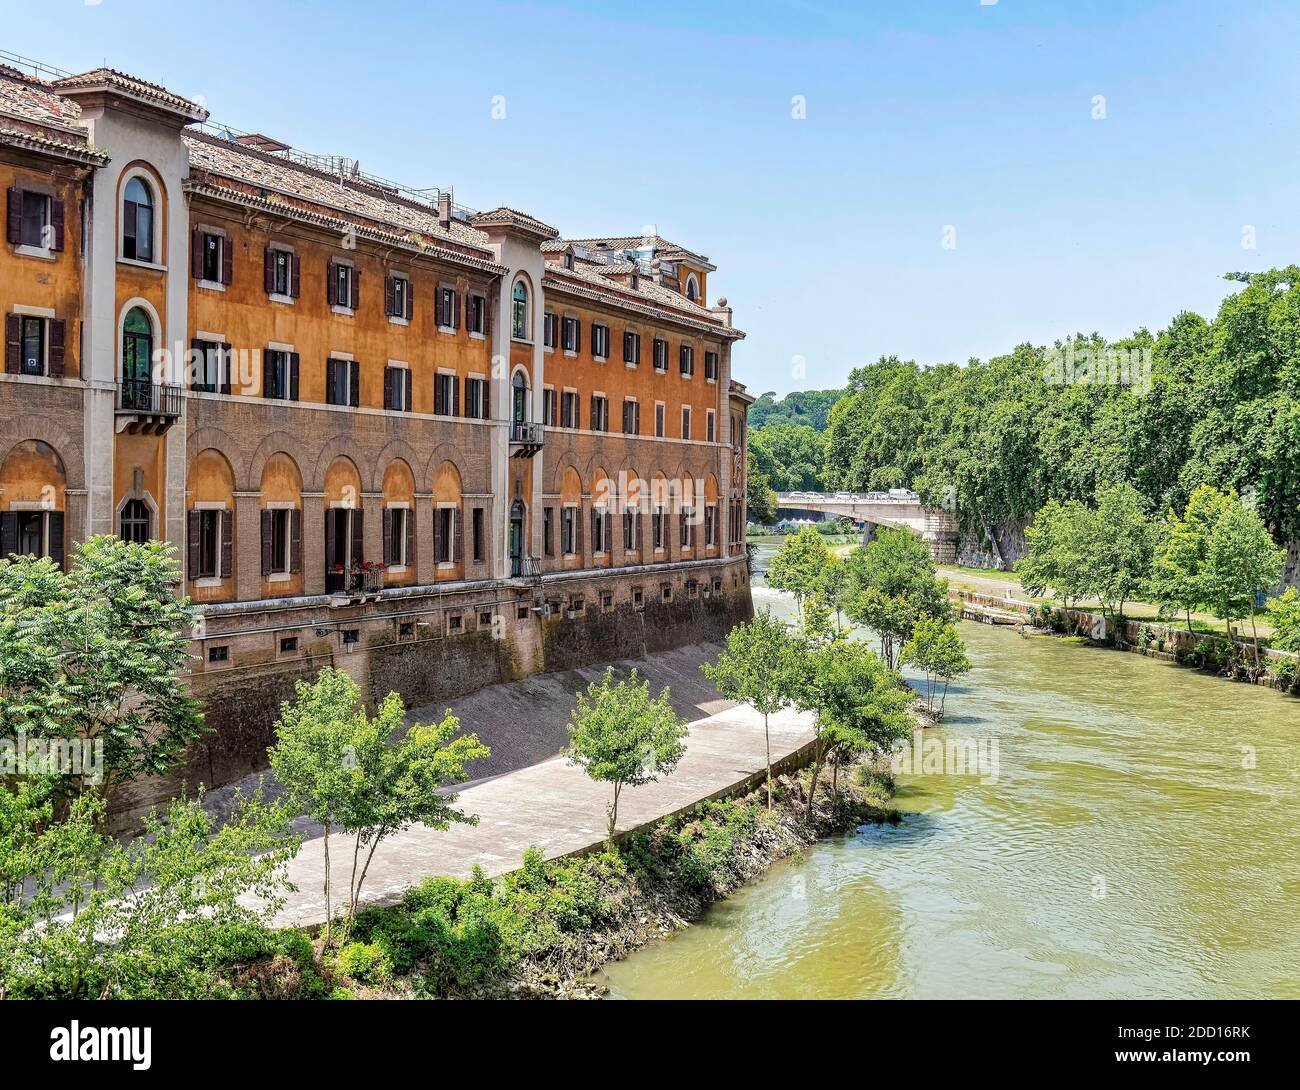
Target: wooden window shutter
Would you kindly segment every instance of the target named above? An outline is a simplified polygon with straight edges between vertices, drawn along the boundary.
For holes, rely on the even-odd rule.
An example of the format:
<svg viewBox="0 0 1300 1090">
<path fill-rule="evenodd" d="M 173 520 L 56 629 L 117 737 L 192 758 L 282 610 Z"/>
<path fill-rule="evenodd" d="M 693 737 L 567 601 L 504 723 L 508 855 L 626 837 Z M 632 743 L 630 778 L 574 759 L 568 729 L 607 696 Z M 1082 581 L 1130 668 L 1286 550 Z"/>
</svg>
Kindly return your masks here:
<svg viewBox="0 0 1300 1090">
<path fill-rule="evenodd" d="M 16 552 L 18 537 L 18 512 L 5 512 L 0 514 L 0 559 L 7 558 Z"/>
<path fill-rule="evenodd" d="M 484 419 L 491 419 L 490 402 L 490 382 L 485 381 L 483 384 L 483 404 L 482 415 Z"/>
<path fill-rule="evenodd" d="M 584 541 L 582 508 L 579 505 L 574 511 L 575 553 L 581 558 L 584 552 Z"/>
<path fill-rule="evenodd" d="M 221 270 L 221 281 L 223 285 L 231 285 L 233 281 L 233 245 L 230 236 L 224 236 L 221 242 L 222 259 Z"/>
<path fill-rule="evenodd" d="M 289 566 L 292 573 L 300 572 L 302 568 L 302 512 L 295 509 L 288 512 L 288 520 L 290 540 L 290 549 Z"/>
<path fill-rule="evenodd" d="M 473 416 L 473 400 L 472 396 L 473 389 L 472 384 L 476 381 L 467 376 L 463 379 L 464 385 L 464 397 L 465 415 L 469 417 Z"/>
<path fill-rule="evenodd" d="M 201 526 L 201 513 L 197 510 L 190 510 L 187 514 L 187 539 L 186 560 L 187 578 L 194 579 L 198 577 L 200 554 Z"/>
<path fill-rule="evenodd" d="M 606 509 L 603 515 L 604 531 L 604 547 L 606 552 L 612 555 L 614 548 L 612 537 L 612 513 Z"/>
<path fill-rule="evenodd" d="M 408 508 L 404 519 L 405 529 L 405 562 L 408 567 L 414 566 L 415 559 L 414 510 Z"/>
<path fill-rule="evenodd" d="M 10 187 L 8 191 L 7 218 L 7 239 L 10 244 L 18 246 L 21 242 L 21 230 L 23 211 L 23 191 L 16 187 Z"/>
<path fill-rule="evenodd" d="M 299 353 L 295 352 L 290 354 L 289 358 L 290 364 L 289 387 L 289 399 L 296 401 L 299 399 L 299 382 L 300 360 Z"/>
<path fill-rule="evenodd" d="M 464 307 L 465 327 L 467 331 L 473 331 L 472 311 L 473 297 L 468 291 L 464 297 Z"/>
<path fill-rule="evenodd" d="M 349 404 L 353 407 L 359 407 L 359 361 L 348 361 L 349 373 Z"/>
<path fill-rule="evenodd" d="M 353 268 L 350 279 L 351 281 L 351 298 L 350 305 L 353 310 L 359 310 L 359 287 L 361 272 L 360 268 Z"/>
<path fill-rule="evenodd" d="M 336 552 L 337 519 L 339 514 L 339 509 L 329 508 L 325 512 L 325 545 L 326 569 L 328 574 L 339 561 Z"/>
<path fill-rule="evenodd" d="M 268 398 L 272 397 L 278 384 L 278 376 L 280 355 L 274 351 L 269 349 L 263 352 L 263 397 Z"/>
<path fill-rule="evenodd" d="M 233 576 L 233 514 L 228 511 L 220 511 L 219 516 L 220 529 L 221 569 L 220 575 L 224 579 Z"/>
<path fill-rule="evenodd" d="M 51 248 L 55 251 L 63 251 L 65 244 L 65 230 L 66 206 L 64 201 L 51 198 L 50 207 L 50 220 L 53 238 Z"/>
<path fill-rule="evenodd" d="M 274 513 L 269 509 L 263 509 L 260 513 L 261 551 L 261 570 L 264 577 L 270 575 L 274 567 L 273 544 L 273 531 Z"/>
<path fill-rule="evenodd" d="M 493 310 L 489 298 L 484 296 L 484 334 L 490 336 L 492 332 L 492 316 Z"/>
<path fill-rule="evenodd" d="M 364 561 L 363 510 L 354 507 L 351 511 L 351 546 L 352 564 L 357 565 Z"/>
<path fill-rule="evenodd" d="M 442 508 L 435 507 L 433 514 L 434 544 L 434 560 L 436 564 L 442 562 L 444 555 Z"/>
<path fill-rule="evenodd" d="M 300 293 L 301 261 L 299 256 L 296 253 L 291 255 L 290 261 L 291 269 L 291 277 L 290 294 L 292 298 L 297 298 Z"/>
<path fill-rule="evenodd" d="M 593 394 L 590 400 L 590 418 L 592 430 L 599 430 L 599 399 Z"/>
<path fill-rule="evenodd" d="M 62 378 L 65 374 L 66 332 L 66 324 L 64 319 L 49 319 L 49 373 L 51 377 Z"/>
<path fill-rule="evenodd" d="M 385 507 L 382 512 L 383 563 L 387 566 L 393 563 L 393 511 Z"/>
<path fill-rule="evenodd" d="M 453 564 L 463 562 L 463 540 L 464 534 L 463 530 L 462 507 L 458 507 L 453 511 L 452 518 L 454 531 L 453 536 L 454 544 L 450 559 Z"/>
<path fill-rule="evenodd" d="M 48 513 L 48 557 L 62 569 L 65 565 L 65 545 L 64 538 L 65 516 L 63 512 L 52 511 Z"/>
<path fill-rule="evenodd" d="M 384 372 L 384 409 L 391 410 L 395 408 L 394 387 L 395 369 L 391 367 L 385 367 Z"/>
<path fill-rule="evenodd" d="M 264 250 L 264 290 L 268 295 L 274 293 L 275 287 L 275 251 L 268 245 Z"/>
<path fill-rule="evenodd" d="M 404 386 L 404 409 L 407 411 L 413 411 L 413 379 L 411 370 L 409 368 L 401 371 L 402 379 Z"/>
<path fill-rule="evenodd" d="M 451 384 L 453 395 L 453 402 L 450 415 L 455 416 L 460 416 L 461 412 L 460 405 L 460 386 L 454 375 L 451 379 Z"/>
<path fill-rule="evenodd" d="M 19 373 L 21 369 L 21 320 L 19 315 L 10 313 L 5 316 L 5 369 L 7 373 Z"/>
<path fill-rule="evenodd" d="M 198 279 L 202 277 L 204 260 L 204 233 L 197 227 L 193 227 L 191 233 L 191 267 L 192 277 Z"/>
<path fill-rule="evenodd" d="M 327 263 L 327 303 L 331 306 L 339 305 L 338 292 L 338 279 L 335 262 L 331 261 Z"/>
<path fill-rule="evenodd" d="M 233 349 L 231 344 L 224 343 L 219 346 L 221 366 L 220 368 L 221 374 L 220 392 L 227 395 L 231 394 L 232 390 L 231 383 L 231 372 L 233 360 Z"/>
<path fill-rule="evenodd" d="M 394 316 L 394 311 L 395 305 L 394 298 L 395 292 L 394 279 L 391 275 L 385 277 L 384 296 L 384 312 L 386 316 Z"/>
</svg>

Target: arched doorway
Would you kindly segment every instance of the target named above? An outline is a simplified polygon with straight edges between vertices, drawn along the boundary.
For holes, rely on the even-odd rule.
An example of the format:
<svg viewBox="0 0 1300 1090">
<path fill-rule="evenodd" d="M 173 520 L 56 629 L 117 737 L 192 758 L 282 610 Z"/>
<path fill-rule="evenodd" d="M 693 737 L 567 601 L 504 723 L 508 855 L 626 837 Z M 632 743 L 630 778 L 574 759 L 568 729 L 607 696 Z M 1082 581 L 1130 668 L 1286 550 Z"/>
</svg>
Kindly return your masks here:
<svg viewBox="0 0 1300 1090">
<path fill-rule="evenodd" d="M 516 429 L 529 420 L 528 405 L 528 391 L 527 378 L 523 371 L 515 371 L 512 381 L 512 419 Z"/>
<path fill-rule="evenodd" d="M 153 409 L 151 377 L 153 346 L 153 329 L 149 317 L 141 307 L 133 307 L 127 314 L 123 323 L 122 344 L 122 406 L 129 409 L 148 410 Z"/>
<path fill-rule="evenodd" d="M 524 537 L 526 517 L 526 508 L 522 500 L 516 499 L 512 504 L 510 510 L 509 537 L 509 553 L 511 564 L 511 573 L 513 577 L 518 577 L 524 574 Z"/>
</svg>

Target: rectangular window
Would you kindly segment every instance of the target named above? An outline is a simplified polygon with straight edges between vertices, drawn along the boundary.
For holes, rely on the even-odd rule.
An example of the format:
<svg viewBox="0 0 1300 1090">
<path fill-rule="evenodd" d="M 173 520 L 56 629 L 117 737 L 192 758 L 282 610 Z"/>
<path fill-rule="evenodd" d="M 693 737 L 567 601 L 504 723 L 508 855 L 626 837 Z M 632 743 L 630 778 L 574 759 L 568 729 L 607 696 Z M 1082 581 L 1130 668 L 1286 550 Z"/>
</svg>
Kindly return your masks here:
<svg viewBox="0 0 1300 1090">
<path fill-rule="evenodd" d="M 448 631 L 454 633 L 462 631 L 462 617 L 457 614 L 449 615 L 448 622 Z"/>
<path fill-rule="evenodd" d="M 46 352 L 46 319 L 40 317 L 24 316 L 21 319 L 21 346 L 20 369 L 22 374 L 40 376 L 45 374 Z"/>
<path fill-rule="evenodd" d="M 269 513 L 269 522 L 270 526 L 269 543 L 270 552 L 268 570 L 268 574 L 285 574 L 291 571 L 290 540 L 290 522 L 292 515 L 290 509 L 272 509 Z"/>
<path fill-rule="evenodd" d="M 605 522 L 605 513 L 603 509 L 598 507 L 592 507 L 592 547 L 593 553 L 603 553 L 606 548 L 604 532 Z"/>
<path fill-rule="evenodd" d="M 557 408 L 556 403 L 556 397 L 554 389 L 548 387 L 543 389 L 543 423 L 545 426 L 552 427 L 556 426 L 557 419 L 556 412 Z"/>
<path fill-rule="evenodd" d="M 225 241 L 219 234 L 203 233 L 201 238 L 202 256 L 202 262 L 201 279 L 210 283 L 223 283 L 222 268 L 222 258 Z"/>
<path fill-rule="evenodd" d="M 716 415 L 714 410 L 706 410 L 706 440 L 709 442 L 714 442 L 716 437 Z"/>
<path fill-rule="evenodd" d="M 623 405 L 623 433 L 635 435 L 640 434 L 639 415 L 639 402 L 633 398 L 625 398 Z"/>
<path fill-rule="evenodd" d="M 546 506 L 543 512 L 543 551 L 545 556 L 554 556 L 553 530 L 553 519 L 554 507 Z"/>
<path fill-rule="evenodd" d="M 457 292 L 452 288 L 441 286 L 438 290 L 438 326 L 443 329 L 454 329 L 458 327 L 457 316 Z"/>
<path fill-rule="evenodd" d="M 668 344 L 667 340 L 655 338 L 653 344 L 653 363 L 655 371 L 666 372 L 668 368 Z"/>
<path fill-rule="evenodd" d="M 264 385 L 263 396 L 267 398 L 290 400 L 297 400 L 297 384 L 296 379 L 299 363 L 298 353 L 280 350 L 267 350 L 264 354 Z"/>
<path fill-rule="evenodd" d="M 711 381 L 716 381 L 718 377 L 719 355 L 717 352 L 705 351 L 704 375 L 706 380 Z"/>
<path fill-rule="evenodd" d="M 580 344 L 580 323 L 578 319 L 566 316 L 563 320 L 562 333 L 562 347 L 567 352 L 577 352 Z"/>
<path fill-rule="evenodd" d="M 691 439 L 691 408 L 688 406 L 683 406 L 681 412 L 681 439 Z"/>
<path fill-rule="evenodd" d="M 359 641 L 359 629 L 342 630 L 342 643 L 345 645 L 356 645 Z"/>
<path fill-rule="evenodd" d="M 482 562 L 484 558 L 484 546 L 485 542 L 484 523 L 485 513 L 483 508 L 475 507 L 472 512 L 472 540 L 473 558 L 475 562 Z"/>
<path fill-rule="evenodd" d="M 598 395 L 593 395 L 591 401 L 591 411 L 590 428 L 594 431 L 608 431 L 608 398 Z"/>
<path fill-rule="evenodd" d="M 637 524 L 638 512 L 628 509 L 623 512 L 623 547 L 626 552 L 638 551 L 638 528 Z"/>
<path fill-rule="evenodd" d="M 713 505 L 706 505 L 704 512 L 704 522 L 705 544 L 708 548 L 716 545 L 716 524 L 717 508 Z"/>
<path fill-rule="evenodd" d="M 474 419 L 486 419 L 488 414 L 487 393 L 487 385 L 485 379 L 474 377 L 467 377 L 465 381 L 465 416 Z"/>
<path fill-rule="evenodd" d="M 330 358 L 327 362 L 326 400 L 328 404 L 344 406 L 358 406 L 359 364 L 355 361 Z"/>
<path fill-rule="evenodd" d="M 348 309 L 356 309 L 357 295 L 355 291 L 356 282 L 355 271 L 351 266 L 337 263 L 334 266 L 334 285 L 335 305 Z"/>
<path fill-rule="evenodd" d="M 562 396 L 561 403 L 561 426 L 568 428 L 580 428 L 580 420 L 577 392 L 565 390 Z"/>
<path fill-rule="evenodd" d="M 694 364 L 693 347 L 683 343 L 679 349 L 679 366 L 681 375 L 687 377 L 692 377 L 694 373 Z"/>
<path fill-rule="evenodd" d="M 577 553 L 576 534 L 578 511 L 577 507 L 565 506 L 562 513 L 562 550 L 565 556 L 571 556 Z"/>
<path fill-rule="evenodd" d="M 609 352 L 609 329 L 605 325 L 593 323 L 591 330 L 591 343 L 593 356 L 599 359 L 607 359 Z"/>
<path fill-rule="evenodd" d="M 660 402 L 655 405 L 655 436 L 661 438 L 665 437 L 666 431 L 665 427 L 666 409 L 664 403 Z"/>
<path fill-rule="evenodd" d="M 434 410 L 435 415 L 455 415 L 456 387 L 456 375 L 440 373 L 435 375 L 434 382 L 435 401 Z"/>
<path fill-rule="evenodd" d="M 468 301 L 468 311 L 467 328 L 470 333 L 479 334 L 486 334 L 486 301 L 484 297 L 479 295 L 470 295 Z"/>
<path fill-rule="evenodd" d="M 634 366 L 638 365 L 640 360 L 640 334 L 627 329 L 624 333 L 623 350 L 623 358 L 625 363 Z"/>
<path fill-rule="evenodd" d="M 195 364 L 196 368 L 192 388 L 197 391 L 206 392 L 228 392 L 227 378 L 225 374 L 227 359 L 224 345 L 218 342 L 206 341 L 198 341 L 195 346 L 199 354 Z"/>
<path fill-rule="evenodd" d="M 272 250 L 270 259 L 271 271 L 270 281 L 271 293 L 287 298 L 295 295 L 292 278 L 293 256 L 290 252 L 283 250 Z"/>
<path fill-rule="evenodd" d="M 54 248 L 51 238 L 53 232 L 46 229 L 50 227 L 50 198 L 42 194 L 24 191 L 20 193 L 21 211 L 19 245 L 42 249 Z"/>
<path fill-rule="evenodd" d="M 654 506 L 652 514 L 652 534 L 653 546 L 656 551 L 664 548 L 665 538 L 665 524 L 664 509 L 660 506 Z"/>
<path fill-rule="evenodd" d="M 385 307 L 387 315 L 409 321 L 413 315 L 412 297 L 410 284 L 407 277 L 399 275 L 393 275 L 388 278 L 385 300 Z"/>
<path fill-rule="evenodd" d="M 208 652 L 208 661 L 212 663 L 228 661 L 229 655 L 229 649 L 227 645 L 209 647 Z"/>
<path fill-rule="evenodd" d="M 298 637 L 282 637 L 279 641 L 279 649 L 282 654 L 296 652 L 298 648 Z"/>
<path fill-rule="evenodd" d="M 385 551 L 385 565 L 404 567 L 408 564 L 407 547 L 410 513 L 409 509 L 392 507 L 385 510 L 385 534 L 387 539 L 384 543 Z"/>
<path fill-rule="evenodd" d="M 455 508 L 447 507 L 439 507 L 435 512 L 435 561 L 439 564 L 449 564 L 454 562 L 455 558 L 454 552 Z"/>
<path fill-rule="evenodd" d="M 384 386 L 385 408 L 391 411 L 408 412 L 412 410 L 412 373 L 408 367 L 389 366 L 385 367 Z"/>
<path fill-rule="evenodd" d="M 680 545 L 684 548 L 692 548 L 694 541 L 694 518 L 693 509 L 688 507 L 682 507 L 680 518 Z"/>
<path fill-rule="evenodd" d="M 544 347 L 554 348 L 556 344 L 556 315 L 552 312 L 544 312 L 543 335 Z"/>
<path fill-rule="evenodd" d="M 221 518 L 223 513 L 219 510 L 205 509 L 199 512 L 199 557 L 197 574 L 199 578 L 216 578 L 220 576 Z"/>
</svg>

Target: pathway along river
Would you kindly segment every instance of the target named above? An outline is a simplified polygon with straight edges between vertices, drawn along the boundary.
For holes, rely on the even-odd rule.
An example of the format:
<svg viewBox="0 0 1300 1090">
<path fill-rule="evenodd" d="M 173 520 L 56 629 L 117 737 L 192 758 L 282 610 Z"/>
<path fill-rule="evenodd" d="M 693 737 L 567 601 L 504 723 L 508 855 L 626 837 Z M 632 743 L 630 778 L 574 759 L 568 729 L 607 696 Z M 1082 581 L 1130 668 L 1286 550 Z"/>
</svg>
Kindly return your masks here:
<svg viewBox="0 0 1300 1090">
<path fill-rule="evenodd" d="M 904 775 L 896 798 L 905 820 L 818 845 L 715 907 L 702 922 L 607 968 L 611 996 L 625 998 L 1300 997 L 1300 701 L 1144 658 L 963 622 L 974 671 L 949 693 L 949 719 L 924 736 L 997 739 L 1000 768 L 996 784 L 972 776 Z M 792 615 L 792 600 L 755 582 L 755 605 Z"/>
</svg>

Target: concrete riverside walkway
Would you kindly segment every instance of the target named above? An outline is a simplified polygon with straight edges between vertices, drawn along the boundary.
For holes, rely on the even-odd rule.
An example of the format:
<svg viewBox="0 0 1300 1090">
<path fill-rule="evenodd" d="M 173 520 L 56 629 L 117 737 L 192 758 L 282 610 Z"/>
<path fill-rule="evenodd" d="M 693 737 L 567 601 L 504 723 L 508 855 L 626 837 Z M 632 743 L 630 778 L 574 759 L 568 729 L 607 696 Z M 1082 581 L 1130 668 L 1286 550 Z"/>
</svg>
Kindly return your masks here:
<svg viewBox="0 0 1300 1090">
<path fill-rule="evenodd" d="M 538 845 L 548 858 L 589 849 L 604 841 L 611 788 L 590 781 L 583 770 L 561 758 L 554 758 L 465 787 L 460 793 L 458 808 L 479 818 L 478 825 L 457 824 L 442 832 L 418 825 L 388 838 L 378 847 L 363 888 L 364 905 L 394 904 L 408 888 L 433 875 L 468 877 L 476 863 L 492 876 L 518 868 L 525 848 Z M 738 706 L 691 723 L 686 754 L 675 772 L 655 783 L 624 790 L 620 800 L 618 832 L 635 829 L 704 800 L 723 795 L 762 772 L 764 765 L 763 716 L 747 706 Z M 325 921 L 323 839 L 319 834 L 306 842 L 289 867 L 289 879 L 297 888 L 275 920 L 279 925 L 313 925 Z M 811 717 L 790 710 L 771 716 L 770 727 L 773 764 L 796 753 L 812 741 Z M 335 907 L 344 900 L 350 871 L 353 837 L 331 836 L 332 869 Z"/>
</svg>

